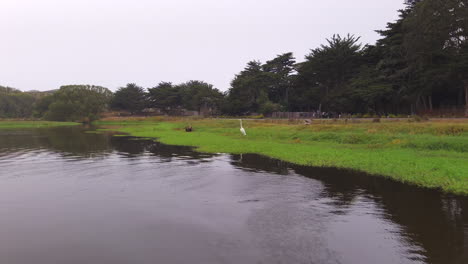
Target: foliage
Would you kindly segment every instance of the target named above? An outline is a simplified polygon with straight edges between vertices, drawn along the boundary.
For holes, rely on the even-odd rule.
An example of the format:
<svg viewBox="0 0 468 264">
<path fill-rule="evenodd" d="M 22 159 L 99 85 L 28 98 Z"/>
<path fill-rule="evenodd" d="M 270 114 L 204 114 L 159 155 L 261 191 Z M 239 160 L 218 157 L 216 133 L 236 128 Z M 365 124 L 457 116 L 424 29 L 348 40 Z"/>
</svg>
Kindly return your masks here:
<svg viewBox="0 0 468 264">
<path fill-rule="evenodd" d="M 35 103 L 34 108 L 33 117 L 40 118 L 44 116 L 49 109 L 49 105 L 51 105 L 54 100 L 54 96 L 52 95 L 48 95 L 38 99 Z"/>
<path fill-rule="evenodd" d="M 253 60 L 234 78 L 226 98 L 225 113 L 238 115 L 262 111 L 262 104 L 269 102 L 283 106 L 281 110 L 292 111 L 323 111 L 334 113 L 351 113 L 364 112 L 377 113 L 381 115 L 426 113 L 438 108 L 452 108 L 465 106 L 468 116 L 468 0 L 407 0 L 405 9 L 399 11 L 399 18 L 394 22 L 388 23 L 386 29 L 376 31 L 382 36 L 375 45 L 362 46 L 359 42 L 359 37 L 335 35 L 318 48 L 312 49 L 303 62 L 297 63 L 291 53 L 282 54 L 264 64 Z"/>
<path fill-rule="evenodd" d="M 114 95 L 111 101 L 111 106 L 113 109 L 124 110 L 130 111 L 132 115 L 133 114 L 141 112 L 148 104 L 147 100 L 147 96 L 145 90 L 141 87 L 133 83 L 129 83 L 126 87 L 122 87 L 117 90 Z"/>
<path fill-rule="evenodd" d="M 53 94 L 52 98 L 48 98 L 50 103 L 44 117 L 48 120 L 59 121 L 74 121 L 87 122 L 95 120 L 99 118 L 99 114 L 106 110 L 112 97 L 112 92 L 105 88 L 99 86 L 81 85 L 69 85 L 67 86 L 62 86 L 57 92 Z"/>
<path fill-rule="evenodd" d="M 185 109 L 195 111 L 200 111 L 204 109 L 215 109 L 219 108 L 221 101 L 222 103 L 223 94 L 217 89 L 212 85 L 202 81 L 188 81 L 190 82 L 182 83 L 177 86 L 181 95 L 182 100 L 182 104 Z"/>
<path fill-rule="evenodd" d="M 280 104 L 274 103 L 270 101 L 266 101 L 268 102 L 264 102 L 261 106 L 260 104 L 259 112 L 263 114 L 263 115 L 267 115 L 273 113 L 273 112 L 277 112 L 281 111 L 282 107 Z"/>
<path fill-rule="evenodd" d="M 345 37 L 338 35 L 334 35 L 331 39 L 327 40 L 328 44 L 312 50 L 310 54 L 306 56 L 306 61 L 300 65 L 298 70 L 300 79 L 304 81 L 302 85 L 313 85 L 317 87 L 317 96 L 321 104 L 325 110 L 330 111 L 330 105 L 337 99 L 342 96 L 350 80 L 358 73 L 359 67 L 362 63 L 363 59 L 361 45 L 357 43 L 359 38 L 349 35 Z"/>
<path fill-rule="evenodd" d="M 13 88 L 0 86 L 0 118 L 22 118 L 31 117 L 33 110 L 33 105 L 35 98 L 31 95 L 22 92 Z"/>
<path fill-rule="evenodd" d="M 225 111 L 231 114 L 238 115 L 243 115 L 254 112 L 258 112 L 261 104 L 268 100 L 268 93 L 267 86 L 268 88 L 269 75 L 264 71 L 263 71 L 261 63 L 257 61 L 252 61 L 247 64 L 244 70 L 237 75 L 231 83 L 231 87 L 228 93 L 226 102 Z"/>
<path fill-rule="evenodd" d="M 182 96 L 178 86 L 174 86 L 171 82 L 161 82 L 155 87 L 148 89 L 149 93 L 150 102 L 150 106 L 153 107 L 158 108 L 167 113 L 169 113 L 173 109 L 180 109 L 183 105 L 182 100 Z"/>
<path fill-rule="evenodd" d="M 224 107 L 224 112 L 234 115 L 245 115 L 258 112 L 266 114 L 283 109 L 287 110 L 294 101 L 290 100 L 294 81 L 295 63 L 296 63 L 292 53 L 286 53 L 277 56 L 277 57 L 263 64 L 258 61 L 250 61 L 242 72 L 236 75 L 227 94 L 226 101 Z"/>
<path fill-rule="evenodd" d="M 204 110 L 213 112 L 220 108 L 223 101 L 223 94 L 212 85 L 205 82 L 192 80 L 178 85 L 173 85 L 172 83 L 164 82 L 160 83 L 158 86 L 148 89 L 149 93 L 150 107 L 158 108 L 169 114 L 179 111 L 183 109 L 195 111 L 202 111 Z"/>
<path fill-rule="evenodd" d="M 465 99 L 466 113 L 468 116 L 468 0 L 424 0 L 413 4 L 413 9 L 404 22 L 406 33 L 404 41 L 404 45 L 408 50 L 408 59 L 413 70 L 418 74 L 413 86 L 417 91 L 418 95 L 416 103 L 426 103 L 420 100 L 421 95 L 443 94 L 446 99 L 448 94 L 459 95 L 465 92 Z M 456 98 L 454 95 L 451 103 L 457 103 Z M 450 87 L 448 91 L 446 87 Z"/>
<path fill-rule="evenodd" d="M 268 77 L 268 94 L 269 100 L 275 104 L 283 106 L 284 108 L 288 108 L 290 104 L 289 98 L 292 87 L 293 78 L 292 76 L 295 71 L 294 65 L 296 64 L 295 58 L 294 58 L 292 53 L 285 53 L 278 56 L 272 60 L 266 62 L 262 67 L 263 71 L 267 73 Z"/>
</svg>

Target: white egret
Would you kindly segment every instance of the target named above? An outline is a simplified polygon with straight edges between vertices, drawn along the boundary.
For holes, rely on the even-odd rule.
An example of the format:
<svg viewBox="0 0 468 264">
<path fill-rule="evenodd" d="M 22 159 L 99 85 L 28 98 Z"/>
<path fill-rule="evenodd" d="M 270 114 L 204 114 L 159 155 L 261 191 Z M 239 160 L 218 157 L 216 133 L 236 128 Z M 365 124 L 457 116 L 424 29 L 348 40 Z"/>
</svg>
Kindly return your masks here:
<svg viewBox="0 0 468 264">
<path fill-rule="evenodd" d="M 240 131 L 245 137 L 247 135 L 245 130 L 242 125 L 242 119 L 239 119 L 240 123 Z"/>
</svg>

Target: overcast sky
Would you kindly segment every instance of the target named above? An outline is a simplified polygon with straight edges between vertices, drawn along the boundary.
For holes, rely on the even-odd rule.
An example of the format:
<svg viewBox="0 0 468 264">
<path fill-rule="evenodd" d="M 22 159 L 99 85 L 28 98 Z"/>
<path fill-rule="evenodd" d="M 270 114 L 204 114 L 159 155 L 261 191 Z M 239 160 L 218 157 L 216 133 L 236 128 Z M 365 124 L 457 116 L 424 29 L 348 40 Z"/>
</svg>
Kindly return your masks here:
<svg viewBox="0 0 468 264">
<path fill-rule="evenodd" d="M 251 60 L 266 61 L 281 53 L 292 52 L 300 62 L 310 49 L 318 46 L 335 33 L 344 34 L 351 33 L 362 37 L 362 43 L 374 43 L 378 36 L 373 30 L 385 28 L 386 23 L 397 18 L 397 10 L 403 7 L 402 0 L 195 0 L 0 0 L 0 85 L 15 87 L 24 90 L 46 90 L 55 89 L 64 84 L 96 84 L 115 90 L 129 82 L 133 82 L 145 87 L 152 87 L 163 81 L 178 83 L 190 80 L 201 80 L 214 84 L 219 90 L 228 90 L 231 79 Z"/>
</svg>

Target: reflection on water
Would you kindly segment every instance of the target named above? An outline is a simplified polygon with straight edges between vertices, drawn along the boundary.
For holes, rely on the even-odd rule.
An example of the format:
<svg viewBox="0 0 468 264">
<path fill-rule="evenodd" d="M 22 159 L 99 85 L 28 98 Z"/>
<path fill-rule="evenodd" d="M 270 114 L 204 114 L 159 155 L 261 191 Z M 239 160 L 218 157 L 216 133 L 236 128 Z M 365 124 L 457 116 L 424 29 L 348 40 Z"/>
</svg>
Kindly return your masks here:
<svg viewBox="0 0 468 264">
<path fill-rule="evenodd" d="M 379 216 L 390 222 L 398 224 L 400 228 L 399 233 L 411 244 L 420 248 L 417 254 L 421 254 L 428 263 L 468 263 L 468 198 L 444 194 L 436 191 L 424 189 L 382 178 L 369 176 L 365 174 L 338 169 L 326 168 L 317 168 L 294 165 L 260 156 L 249 154 L 233 155 L 231 163 L 239 168 L 251 171 L 262 171 L 285 174 L 289 173 L 303 175 L 321 181 L 324 187 L 320 195 L 324 199 L 331 199 L 338 212 L 353 213 L 349 209 L 366 198 L 379 207 Z"/>
<path fill-rule="evenodd" d="M 406 185 L 382 178 L 341 170 L 298 166 L 252 154 L 234 155 L 216 155 L 194 152 L 191 148 L 164 145 L 153 141 L 85 132 L 90 129 L 77 127 L 17 131 L 0 129 L 0 263 L 18 264 L 29 263 L 245 263 L 468 263 L 468 199 Z"/>
</svg>

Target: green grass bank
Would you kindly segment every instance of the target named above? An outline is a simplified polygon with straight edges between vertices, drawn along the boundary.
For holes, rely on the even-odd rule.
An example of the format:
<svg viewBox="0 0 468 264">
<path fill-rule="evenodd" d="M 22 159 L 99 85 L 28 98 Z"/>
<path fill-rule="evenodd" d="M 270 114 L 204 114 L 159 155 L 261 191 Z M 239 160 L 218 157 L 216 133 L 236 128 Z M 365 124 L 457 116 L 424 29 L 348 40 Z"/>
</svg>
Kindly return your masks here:
<svg viewBox="0 0 468 264">
<path fill-rule="evenodd" d="M 200 152 L 225 153 L 256 153 L 302 165 L 345 168 L 366 172 L 370 174 L 388 177 L 403 182 L 430 188 L 439 188 L 446 192 L 468 195 L 468 121 L 443 121 L 431 122 L 385 121 L 381 123 L 362 122 L 354 123 L 340 121 L 314 121 L 311 125 L 289 124 L 285 121 L 265 120 L 243 120 L 244 126 L 247 131 L 247 136 L 242 136 L 239 131 L 239 122 L 235 120 L 209 119 L 197 120 L 172 120 L 142 119 L 144 120 L 110 121 L 100 121 L 95 124 L 104 125 L 108 129 L 130 134 L 137 137 L 156 138 L 162 143 L 197 147 Z M 195 130 L 191 133 L 184 132 L 184 127 L 190 123 Z"/>
<path fill-rule="evenodd" d="M 4 120 L 0 120 L 0 129 L 17 128 L 36 128 L 51 127 L 64 126 L 68 126 L 79 125 L 79 123 L 67 122 L 63 122 L 41 121 L 18 121 Z"/>
</svg>

